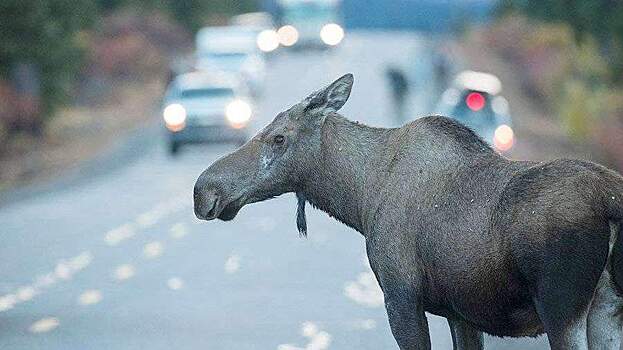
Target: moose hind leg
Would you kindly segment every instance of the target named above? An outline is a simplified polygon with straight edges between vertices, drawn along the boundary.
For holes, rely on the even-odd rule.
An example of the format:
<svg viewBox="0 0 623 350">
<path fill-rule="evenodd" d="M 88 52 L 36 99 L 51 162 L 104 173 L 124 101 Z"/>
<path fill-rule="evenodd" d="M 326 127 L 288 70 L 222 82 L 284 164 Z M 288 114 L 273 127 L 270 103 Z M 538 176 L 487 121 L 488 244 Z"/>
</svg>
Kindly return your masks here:
<svg viewBox="0 0 623 350">
<path fill-rule="evenodd" d="M 558 235 L 557 239 L 548 241 L 547 248 L 544 252 L 543 259 L 534 298 L 536 308 L 548 337 L 551 349 L 556 350 L 588 350 L 587 327 L 587 319 L 592 300 L 607 259 L 608 241 L 599 235 L 586 234 L 580 232 L 565 232 Z"/>
<path fill-rule="evenodd" d="M 605 270 L 602 275 L 599 282 L 589 311 L 588 320 L 588 341 L 590 350 L 606 350 L 619 349 L 621 345 L 623 321 L 621 312 L 623 308 L 623 299 L 617 292 L 616 288 L 609 272 Z"/>
<path fill-rule="evenodd" d="M 484 340 L 483 333 L 475 329 L 463 321 L 453 320 L 448 320 L 453 342 L 453 350 L 482 350 L 484 345 Z"/>
<path fill-rule="evenodd" d="M 588 349 L 587 327 L 587 318 L 586 312 L 565 322 L 557 317 L 542 317 L 544 320 L 544 324 L 551 350 L 584 350 Z"/>
</svg>

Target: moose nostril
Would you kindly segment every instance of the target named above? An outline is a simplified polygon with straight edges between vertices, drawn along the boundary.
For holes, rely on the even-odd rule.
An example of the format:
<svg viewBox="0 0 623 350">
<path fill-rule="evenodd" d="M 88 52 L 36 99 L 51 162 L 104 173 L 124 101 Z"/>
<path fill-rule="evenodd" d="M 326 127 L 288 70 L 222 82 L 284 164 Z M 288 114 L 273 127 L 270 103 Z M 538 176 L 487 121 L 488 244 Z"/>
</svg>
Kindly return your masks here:
<svg viewBox="0 0 623 350">
<path fill-rule="evenodd" d="M 206 218 L 213 218 L 215 217 L 219 202 L 219 198 L 216 196 L 212 195 L 207 201 L 205 207 L 208 210 L 206 214 Z"/>
<path fill-rule="evenodd" d="M 218 207 L 220 202 L 219 198 L 216 194 L 210 193 L 206 194 L 199 191 L 194 194 L 195 205 L 194 207 L 195 215 L 200 219 L 214 219 L 218 214 Z"/>
</svg>

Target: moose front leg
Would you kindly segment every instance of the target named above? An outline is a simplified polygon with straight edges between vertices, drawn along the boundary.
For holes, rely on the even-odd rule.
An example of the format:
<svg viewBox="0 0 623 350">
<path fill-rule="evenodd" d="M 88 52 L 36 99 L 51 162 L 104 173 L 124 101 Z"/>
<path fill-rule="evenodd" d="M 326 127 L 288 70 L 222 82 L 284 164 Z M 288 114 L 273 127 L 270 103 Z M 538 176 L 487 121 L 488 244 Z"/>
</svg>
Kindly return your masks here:
<svg viewBox="0 0 623 350">
<path fill-rule="evenodd" d="M 482 332 L 475 329 L 463 321 L 453 320 L 448 320 L 448 321 L 452 337 L 454 350 L 482 350 L 484 347 L 484 341 Z"/>
<path fill-rule="evenodd" d="M 406 293 L 389 293 L 385 292 L 385 303 L 392 332 L 401 350 L 428 350 L 431 348 L 428 324 L 422 304 L 417 300 Z"/>
<path fill-rule="evenodd" d="M 385 304 L 392 333 L 401 350 L 431 350 L 431 345 L 428 324 L 424 309 L 424 305 L 422 301 L 424 282 L 416 261 L 410 260 L 401 260 L 400 257 L 413 256 L 407 252 L 400 254 L 401 247 L 395 245 L 397 241 L 385 238 L 394 236 L 382 234 L 384 230 L 370 238 L 366 238 L 366 246 L 369 262 L 384 295 Z M 395 251 L 388 257 L 387 251 Z"/>
</svg>

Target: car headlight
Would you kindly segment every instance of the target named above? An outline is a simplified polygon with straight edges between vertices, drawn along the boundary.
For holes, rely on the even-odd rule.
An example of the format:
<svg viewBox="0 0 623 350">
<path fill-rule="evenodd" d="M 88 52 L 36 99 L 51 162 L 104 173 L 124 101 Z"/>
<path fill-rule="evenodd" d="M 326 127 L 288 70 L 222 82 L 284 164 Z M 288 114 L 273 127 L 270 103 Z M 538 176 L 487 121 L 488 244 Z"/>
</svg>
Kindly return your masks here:
<svg viewBox="0 0 623 350">
<path fill-rule="evenodd" d="M 279 44 L 279 36 L 275 30 L 268 29 L 260 32 L 257 37 L 257 45 L 260 50 L 264 52 L 271 52 L 278 48 Z"/>
<path fill-rule="evenodd" d="M 186 110 L 182 105 L 178 104 L 170 104 L 164 108 L 163 112 L 163 116 L 165 123 L 166 127 L 170 130 L 175 132 L 182 130 L 185 126 L 186 114 Z"/>
<path fill-rule="evenodd" d="M 507 125 L 503 124 L 496 128 L 493 139 L 494 145 L 499 151 L 506 151 L 513 147 L 514 141 L 514 133 L 511 127 Z"/>
<path fill-rule="evenodd" d="M 299 38 L 299 32 L 294 26 L 290 25 L 285 25 L 277 30 L 278 37 L 280 44 L 286 46 L 290 46 L 295 45 Z"/>
<path fill-rule="evenodd" d="M 251 106 L 246 102 L 242 100 L 234 100 L 226 106 L 225 114 L 228 121 L 232 127 L 237 128 L 241 128 L 245 126 L 251 118 L 252 112 Z"/>
<path fill-rule="evenodd" d="M 334 46 L 338 44 L 343 40 L 344 36 L 344 32 L 343 28 L 339 25 L 334 23 L 330 23 L 323 26 L 320 32 L 320 36 L 322 41 L 327 45 Z"/>
</svg>

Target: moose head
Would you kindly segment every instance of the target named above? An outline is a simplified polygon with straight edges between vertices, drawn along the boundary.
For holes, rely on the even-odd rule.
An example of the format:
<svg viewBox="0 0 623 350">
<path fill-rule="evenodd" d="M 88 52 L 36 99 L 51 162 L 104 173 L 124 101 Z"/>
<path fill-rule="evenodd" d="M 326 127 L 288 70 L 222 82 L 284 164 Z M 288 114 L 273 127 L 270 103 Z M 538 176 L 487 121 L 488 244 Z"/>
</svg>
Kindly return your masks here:
<svg viewBox="0 0 623 350">
<path fill-rule="evenodd" d="M 239 149 L 217 160 L 200 175 L 194 187 L 194 213 L 199 219 L 212 220 L 217 218 L 226 221 L 232 220 L 244 205 L 269 199 L 287 192 L 296 192 L 298 200 L 297 225 L 301 234 L 306 235 L 306 227 L 304 210 L 305 198 L 300 190 L 303 183 L 315 169 L 320 152 L 322 127 L 327 116 L 339 110 L 346 102 L 350 94 L 353 83 L 353 74 L 346 74 L 323 89 L 317 91 L 285 111 L 278 114 L 273 121 Z"/>
</svg>

